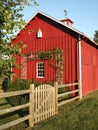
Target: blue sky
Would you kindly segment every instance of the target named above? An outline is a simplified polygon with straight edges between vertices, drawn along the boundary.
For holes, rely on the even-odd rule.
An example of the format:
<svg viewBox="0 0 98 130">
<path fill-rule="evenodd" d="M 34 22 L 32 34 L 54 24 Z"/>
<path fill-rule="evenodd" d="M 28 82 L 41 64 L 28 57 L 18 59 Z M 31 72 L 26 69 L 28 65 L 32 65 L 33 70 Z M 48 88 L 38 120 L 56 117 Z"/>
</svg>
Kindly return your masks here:
<svg viewBox="0 0 98 130">
<path fill-rule="evenodd" d="M 59 20 L 63 19 L 64 17 L 65 19 L 64 10 L 67 10 L 67 18 L 69 18 L 74 22 L 73 27 L 86 34 L 89 38 L 93 38 L 93 36 L 95 32 L 95 30 L 98 30 L 98 0 L 36 0 L 39 4 L 39 6 L 37 7 L 34 6 L 26 7 L 25 8 L 23 11 L 25 21 L 26 20 L 27 21 L 32 18 L 32 17 L 34 14 L 35 13 L 39 10 Z"/>
</svg>

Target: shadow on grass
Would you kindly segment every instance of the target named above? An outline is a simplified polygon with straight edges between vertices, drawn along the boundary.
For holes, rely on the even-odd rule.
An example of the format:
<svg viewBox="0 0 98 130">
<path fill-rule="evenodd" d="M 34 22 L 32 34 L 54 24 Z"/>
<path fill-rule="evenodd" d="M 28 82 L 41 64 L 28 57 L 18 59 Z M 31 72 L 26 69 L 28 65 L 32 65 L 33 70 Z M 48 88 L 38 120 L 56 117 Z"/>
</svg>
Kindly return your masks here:
<svg viewBox="0 0 98 130">
<path fill-rule="evenodd" d="M 0 115 L 0 125 L 2 125 L 12 121 L 16 120 L 25 116 L 29 114 L 29 110 L 26 108 L 22 108 L 24 109 L 13 111 L 15 112 L 11 112 L 3 115 Z M 7 98 L 3 100 L 5 102 L 0 103 L 0 108 L 1 110 L 4 109 L 2 110 L 9 108 L 14 107 L 14 106 Z M 27 120 L 22 123 L 17 125 L 18 126 L 13 126 L 9 129 L 13 130 L 17 130 L 15 129 L 18 128 L 20 130 L 20 126 L 21 126 L 21 129 L 25 130 L 24 126 L 25 127 L 28 127 L 29 122 L 28 121 L 29 120 Z M 21 124 L 22 124 L 24 125 L 22 127 Z"/>
</svg>

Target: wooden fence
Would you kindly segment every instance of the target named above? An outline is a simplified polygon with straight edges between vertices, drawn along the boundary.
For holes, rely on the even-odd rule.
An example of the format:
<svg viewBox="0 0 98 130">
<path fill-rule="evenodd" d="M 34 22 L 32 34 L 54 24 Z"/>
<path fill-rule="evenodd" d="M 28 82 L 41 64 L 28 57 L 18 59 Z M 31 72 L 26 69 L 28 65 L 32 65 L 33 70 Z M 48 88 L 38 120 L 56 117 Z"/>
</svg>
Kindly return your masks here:
<svg viewBox="0 0 98 130">
<path fill-rule="evenodd" d="M 77 99 L 81 99 L 82 97 L 81 96 L 81 92 L 80 83 L 78 82 L 74 83 L 60 85 L 59 84 L 58 89 L 63 89 L 61 88 L 65 89 L 65 92 L 60 92 L 62 93 L 58 94 L 58 106 L 60 106 L 72 101 L 76 100 Z"/>
<path fill-rule="evenodd" d="M 14 125 L 16 125 L 26 120 L 29 120 L 30 124 L 31 122 L 31 118 L 30 114 L 26 116 L 21 118 L 14 121 L 12 121 L 3 125 L 0 126 L 0 130 L 3 130 L 8 128 Z M 29 90 L 25 90 L 10 92 L 2 93 L 0 94 L 0 98 L 6 98 L 14 96 L 17 96 L 30 93 L 31 96 L 30 90 L 29 88 Z M 19 110 L 25 108 L 30 107 L 30 101 L 29 103 L 21 105 L 14 107 L 9 108 L 1 110 L 0 111 L 0 115 L 1 115 L 13 112 L 17 110 Z"/>
<path fill-rule="evenodd" d="M 54 87 L 49 85 L 44 84 L 44 85 L 39 86 L 36 88 L 34 88 L 34 84 L 32 84 L 31 83 L 30 88 L 29 90 L 25 90 L 10 92 L 8 92 L 0 94 L 0 98 L 6 98 L 14 96 L 18 96 L 21 95 L 30 93 L 29 94 L 29 102 L 25 104 L 9 108 L 2 110 L 0 110 L 0 115 L 2 115 L 8 113 L 14 112 L 14 111 L 29 107 L 29 115 L 23 117 L 16 120 L 0 126 L 0 130 L 3 130 L 10 127 L 14 125 L 16 125 L 24 121 L 29 120 L 29 127 L 31 127 L 36 123 L 43 120 L 44 119 L 48 118 L 58 113 L 57 100 L 57 82 L 56 84 L 55 82 Z"/>
<path fill-rule="evenodd" d="M 68 102 L 72 101 L 76 99 L 81 99 L 81 91 L 79 82 L 75 83 L 67 84 L 58 86 L 57 82 L 55 82 L 54 85 L 54 87 L 46 84 L 41 85 L 35 88 L 34 89 L 34 84 L 32 84 L 30 85 L 30 89 L 26 90 L 17 91 L 11 92 L 2 93 L 0 94 L 0 98 L 6 98 L 14 96 L 17 96 L 25 94 L 29 94 L 29 102 L 25 104 L 9 108 L 2 110 L 0 110 L 0 115 L 13 112 L 17 110 L 23 109 L 29 107 L 29 114 L 26 116 L 18 119 L 14 121 L 8 123 L 1 126 L 0 125 L 0 130 L 2 130 L 10 127 L 14 125 L 16 125 L 24 121 L 29 120 L 29 127 L 31 127 L 36 123 L 48 118 L 58 113 L 58 107 Z M 67 87 L 67 92 L 62 92 L 58 94 L 58 89 L 62 89 L 62 88 L 66 90 Z M 68 95 L 71 95 L 71 98 L 68 97 Z M 59 99 L 65 99 L 60 101 L 59 100 Z M 65 98 L 65 97 L 67 97 L 66 101 Z"/>
</svg>

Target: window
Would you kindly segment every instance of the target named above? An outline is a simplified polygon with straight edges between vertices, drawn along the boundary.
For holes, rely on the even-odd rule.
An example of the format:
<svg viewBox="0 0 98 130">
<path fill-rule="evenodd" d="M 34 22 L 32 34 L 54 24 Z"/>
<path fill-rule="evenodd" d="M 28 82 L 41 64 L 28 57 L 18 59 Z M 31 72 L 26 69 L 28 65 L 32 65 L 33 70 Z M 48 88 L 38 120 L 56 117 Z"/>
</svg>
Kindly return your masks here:
<svg viewBox="0 0 98 130">
<path fill-rule="evenodd" d="M 39 27 L 37 34 L 37 38 L 41 38 L 42 36 L 42 31 Z"/>
<path fill-rule="evenodd" d="M 43 62 L 39 62 L 38 64 L 37 62 L 37 77 L 39 78 L 43 78 L 44 76 L 44 63 Z"/>
</svg>

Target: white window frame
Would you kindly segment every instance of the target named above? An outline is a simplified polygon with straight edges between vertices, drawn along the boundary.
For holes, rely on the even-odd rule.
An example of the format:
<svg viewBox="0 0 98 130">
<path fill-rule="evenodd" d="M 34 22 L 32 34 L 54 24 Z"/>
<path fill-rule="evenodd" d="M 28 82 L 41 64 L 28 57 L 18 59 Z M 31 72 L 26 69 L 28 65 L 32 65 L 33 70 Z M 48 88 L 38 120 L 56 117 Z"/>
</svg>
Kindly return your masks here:
<svg viewBox="0 0 98 130">
<path fill-rule="evenodd" d="M 42 36 L 42 32 L 40 28 L 39 27 L 37 34 L 37 38 L 41 38 Z"/>
<path fill-rule="evenodd" d="M 36 63 L 36 71 L 37 73 L 36 77 L 39 78 L 44 78 L 45 74 L 45 63 L 43 62 L 40 62 Z M 38 71 L 42 71 L 42 76 L 38 76 L 41 74 L 39 74 L 40 72 Z M 41 68 L 41 64 L 43 64 L 43 68 Z"/>
</svg>

